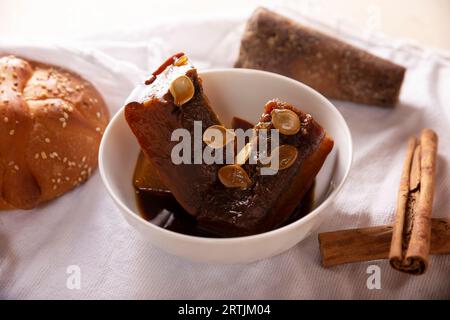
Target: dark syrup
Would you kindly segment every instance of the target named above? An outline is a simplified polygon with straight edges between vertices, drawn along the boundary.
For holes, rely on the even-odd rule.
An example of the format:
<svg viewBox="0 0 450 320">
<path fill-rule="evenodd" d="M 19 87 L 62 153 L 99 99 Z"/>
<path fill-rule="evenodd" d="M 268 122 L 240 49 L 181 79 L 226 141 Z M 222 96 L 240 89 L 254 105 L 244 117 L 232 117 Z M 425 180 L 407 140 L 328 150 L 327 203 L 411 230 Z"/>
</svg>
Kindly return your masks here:
<svg viewBox="0 0 450 320">
<path fill-rule="evenodd" d="M 146 220 L 165 229 L 188 235 L 203 237 L 217 238 L 218 236 L 201 229 L 198 226 L 195 218 L 188 214 L 172 195 L 161 183 L 155 170 L 142 153 L 140 153 L 136 166 L 133 182 L 136 192 L 136 199 L 138 208 L 141 216 Z M 308 214 L 313 209 L 314 203 L 314 183 L 300 203 L 286 222 L 281 227 L 296 221 Z M 245 130 L 254 126 L 247 121 L 236 117 L 232 118 L 232 128 L 236 129 L 240 128 Z M 153 189 L 141 187 L 146 184 L 151 185 Z M 140 184 L 141 188 L 135 187 Z"/>
<path fill-rule="evenodd" d="M 195 219 L 187 213 L 175 199 L 171 193 L 157 193 L 150 191 L 146 191 L 136 190 L 136 198 L 140 214 L 144 219 L 161 227 L 172 231 L 188 235 L 203 237 L 208 237 L 217 238 L 217 236 L 199 228 Z M 314 184 L 304 197 L 300 204 L 294 211 L 290 218 L 283 224 L 283 226 L 294 222 L 308 214 L 312 210 L 314 203 Z"/>
</svg>

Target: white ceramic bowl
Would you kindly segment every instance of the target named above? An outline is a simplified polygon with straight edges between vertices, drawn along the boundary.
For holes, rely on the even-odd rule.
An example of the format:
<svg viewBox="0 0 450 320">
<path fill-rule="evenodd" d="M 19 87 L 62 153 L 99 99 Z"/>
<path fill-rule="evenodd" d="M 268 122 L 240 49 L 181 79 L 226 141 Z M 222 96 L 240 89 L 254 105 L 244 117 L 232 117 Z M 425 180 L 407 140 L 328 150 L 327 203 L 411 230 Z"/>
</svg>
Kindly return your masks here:
<svg viewBox="0 0 450 320">
<path fill-rule="evenodd" d="M 269 99 L 278 98 L 291 103 L 304 111 L 309 113 L 325 128 L 335 141 L 333 151 L 327 159 L 316 180 L 315 199 L 316 205 L 314 210 L 304 217 L 295 222 L 281 228 L 268 232 L 251 236 L 221 239 L 190 236 L 166 230 L 141 218 L 137 209 L 132 181 L 132 176 L 139 149 L 137 141 L 125 121 L 123 108 L 114 116 L 105 132 L 100 146 L 99 161 L 100 174 L 107 189 L 128 222 L 153 244 L 172 254 L 192 260 L 216 263 L 246 263 L 274 256 L 290 248 L 309 235 L 318 227 L 326 216 L 328 208 L 347 177 L 352 162 L 352 143 L 349 129 L 341 114 L 326 98 L 308 86 L 286 77 L 267 72 L 245 69 L 222 69 L 201 72 L 205 92 L 209 98 L 213 108 L 225 125 L 229 125 L 233 115 L 255 123 L 261 114 L 264 105 Z"/>
</svg>

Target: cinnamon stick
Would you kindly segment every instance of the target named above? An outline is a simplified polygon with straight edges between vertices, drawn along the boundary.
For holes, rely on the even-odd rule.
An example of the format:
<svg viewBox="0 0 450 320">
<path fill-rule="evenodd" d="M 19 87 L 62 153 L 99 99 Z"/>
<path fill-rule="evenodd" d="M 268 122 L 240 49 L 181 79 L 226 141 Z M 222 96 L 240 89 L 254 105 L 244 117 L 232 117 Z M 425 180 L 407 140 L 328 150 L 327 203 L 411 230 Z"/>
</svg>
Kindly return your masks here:
<svg viewBox="0 0 450 320">
<path fill-rule="evenodd" d="M 391 245 L 393 225 L 385 225 L 379 226 L 329 232 L 319 234 L 319 238 L 320 250 L 322 258 L 322 265 L 327 268 L 342 264 L 367 261 L 382 259 L 388 259 Z M 450 218 L 442 218 L 440 219 L 431 219 L 431 239 L 430 254 L 450 254 Z"/>
<path fill-rule="evenodd" d="M 424 129 L 421 134 L 419 142 L 416 138 L 411 138 L 408 144 L 407 155 L 404 162 L 398 195 L 396 215 L 396 220 L 393 227 L 392 238 L 389 255 L 390 264 L 395 269 L 407 273 L 419 275 L 425 273 L 428 267 L 430 249 L 431 229 L 431 220 L 434 192 L 434 179 L 436 163 L 437 149 L 437 143 L 438 139 L 436 133 L 430 129 Z"/>
</svg>

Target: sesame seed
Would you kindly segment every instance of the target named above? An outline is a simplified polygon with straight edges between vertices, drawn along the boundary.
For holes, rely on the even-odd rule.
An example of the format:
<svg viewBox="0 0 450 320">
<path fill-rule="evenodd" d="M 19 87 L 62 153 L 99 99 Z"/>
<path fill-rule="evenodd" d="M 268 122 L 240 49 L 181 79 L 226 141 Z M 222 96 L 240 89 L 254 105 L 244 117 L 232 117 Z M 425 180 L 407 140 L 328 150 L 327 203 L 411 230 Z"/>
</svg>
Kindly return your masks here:
<svg viewBox="0 0 450 320">
<path fill-rule="evenodd" d="M 84 156 L 81 161 L 84 163 L 86 160 L 86 156 Z"/>
<path fill-rule="evenodd" d="M 100 132 L 102 130 L 98 127 L 97 126 L 95 130 L 98 132 Z"/>
<path fill-rule="evenodd" d="M 65 178 L 66 181 L 69 181 L 70 179 L 67 175 Z"/>
<path fill-rule="evenodd" d="M 45 138 L 45 142 L 48 143 L 50 143 L 50 139 L 49 138 Z"/>
<path fill-rule="evenodd" d="M 63 159 L 63 163 L 65 163 L 67 161 L 67 157 L 64 157 Z"/>
<path fill-rule="evenodd" d="M 82 175 L 85 175 L 86 173 L 86 171 L 84 170 L 83 171 L 82 170 L 80 174 Z"/>
<path fill-rule="evenodd" d="M 4 121 L 6 124 L 9 120 L 8 117 L 4 117 Z"/>
<path fill-rule="evenodd" d="M 53 190 L 56 190 L 57 189 L 57 185 L 53 185 Z"/>
<path fill-rule="evenodd" d="M 36 159 L 40 158 L 39 157 L 39 153 L 36 153 L 34 157 Z"/>
<path fill-rule="evenodd" d="M 58 185 L 60 182 L 61 184 L 61 179 L 59 177 L 57 180 Z"/>
<path fill-rule="evenodd" d="M 62 124 L 62 128 L 65 128 L 67 124 L 68 123 L 64 122 Z"/>
<path fill-rule="evenodd" d="M 13 166 L 14 165 L 14 161 L 10 161 L 8 164 L 9 166 Z"/>
<path fill-rule="evenodd" d="M 101 116 L 100 112 L 97 112 L 96 114 L 97 118 L 100 118 Z"/>
<path fill-rule="evenodd" d="M 14 169 L 17 171 L 19 171 L 19 166 L 18 165 L 14 165 Z"/>
<path fill-rule="evenodd" d="M 13 136 L 15 132 L 14 128 L 13 130 L 11 130 L 9 131 L 9 135 Z"/>
<path fill-rule="evenodd" d="M 65 119 L 68 119 L 69 117 L 69 115 L 65 112 L 63 112 L 63 115 Z"/>
<path fill-rule="evenodd" d="M 42 159 L 47 159 L 47 156 L 45 152 L 41 152 L 41 155 Z"/>
<path fill-rule="evenodd" d="M 55 152 L 53 152 L 49 154 L 49 157 L 53 159 L 53 158 L 57 158 L 58 156 L 59 155 Z"/>
<path fill-rule="evenodd" d="M 65 122 L 66 120 L 66 119 L 62 117 L 58 119 L 60 120 L 58 121 Z"/>
</svg>

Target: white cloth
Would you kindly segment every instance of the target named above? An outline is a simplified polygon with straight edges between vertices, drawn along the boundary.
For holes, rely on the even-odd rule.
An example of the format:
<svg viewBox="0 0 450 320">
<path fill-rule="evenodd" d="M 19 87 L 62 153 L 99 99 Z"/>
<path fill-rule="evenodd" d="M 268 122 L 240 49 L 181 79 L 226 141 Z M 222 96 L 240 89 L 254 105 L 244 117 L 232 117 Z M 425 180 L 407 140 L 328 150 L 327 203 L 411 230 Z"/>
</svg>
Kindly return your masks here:
<svg viewBox="0 0 450 320">
<path fill-rule="evenodd" d="M 386 261 L 353 264 L 327 269 L 321 268 L 317 232 L 280 256 L 246 265 L 209 265 L 191 262 L 167 254 L 151 245 L 126 223 L 103 186 L 97 172 L 86 184 L 50 203 L 32 211 L 0 212 L 0 297 L 25 299 L 42 298 L 129 298 L 146 299 L 151 298 L 240 299 L 365 298 L 369 299 L 450 298 L 450 255 L 432 257 L 428 273 L 420 277 L 409 276 L 392 270 Z M 374 53 L 408 67 L 401 95 L 401 104 L 393 110 L 335 101 L 336 105 L 347 121 L 354 139 L 354 164 L 350 175 L 320 231 L 325 231 L 384 224 L 393 222 L 396 196 L 407 138 L 426 126 L 438 131 L 440 139 L 434 217 L 444 217 L 450 214 L 449 192 L 450 130 L 450 63 L 444 55 L 402 42 L 392 42 L 375 35 L 356 35 L 341 25 L 330 26 L 316 25 Z M 112 114 L 119 109 L 132 88 L 172 53 L 184 50 L 199 68 L 231 67 L 236 57 L 244 21 L 244 19 L 234 19 L 170 22 L 122 34 L 106 35 L 82 43 L 53 45 L 0 43 L 0 51 L 7 52 L 68 67 L 78 72 L 94 83 L 106 99 Z M 81 269 L 81 290 L 71 290 L 66 287 L 67 267 L 75 264 Z M 369 275 L 365 272 L 371 263 L 381 267 L 381 290 L 369 290 L 366 285 Z M 299 17 L 307 23 L 315 23 Z"/>
</svg>

